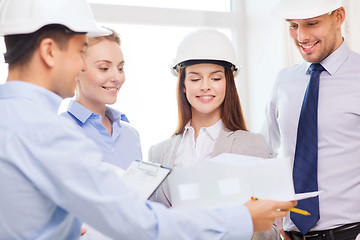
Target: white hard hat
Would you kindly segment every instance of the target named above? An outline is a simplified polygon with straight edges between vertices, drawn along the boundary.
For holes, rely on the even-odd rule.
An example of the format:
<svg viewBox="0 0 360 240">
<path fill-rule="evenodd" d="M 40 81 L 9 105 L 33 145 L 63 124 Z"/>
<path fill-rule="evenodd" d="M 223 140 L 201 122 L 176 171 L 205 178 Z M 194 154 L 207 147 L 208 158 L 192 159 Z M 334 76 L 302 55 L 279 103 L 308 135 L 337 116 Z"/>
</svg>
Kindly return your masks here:
<svg viewBox="0 0 360 240">
<path fill-rule="evenodd" d="M 329 13 L 343 6 L 342 1 L 340 0 L 300 0 L 302 1 L 296 0 L 279 0 L 277 7 L 275 9 L 275 14 L 280 17 L 284 19 L 307 19 L 319 16 L 325 14 Z"/>
<path fill-rule="evenodd" d="M 35 32 L 44 26 L 52 24 L 58 24 L 63 25 L 75 32 L 86 32 L 93 36 L 108 35 L 112 33 L 109 30 L 98 27 L 96 23 L 89 5 L 86 0 L 0 0 L 0 36 L 18 34 L 26 34 Z"/>
<path fill-rule="evenodd" d="M 176 56 L 173 62 L 172 67 L 173 72 L 176 76 L 180 68 L 186 66 L 185 62 L 194 64 L 203 62 L 204 63 L 220 63 L 220 65 L 231 68 L 235 72 L 234 75 L 236 74 L 239 67 L 234 47 L 228 37 L 224 34 L 214 29 L 200 29 L 189 34 L 184 38 L 178 47 Z"/>
</svg>

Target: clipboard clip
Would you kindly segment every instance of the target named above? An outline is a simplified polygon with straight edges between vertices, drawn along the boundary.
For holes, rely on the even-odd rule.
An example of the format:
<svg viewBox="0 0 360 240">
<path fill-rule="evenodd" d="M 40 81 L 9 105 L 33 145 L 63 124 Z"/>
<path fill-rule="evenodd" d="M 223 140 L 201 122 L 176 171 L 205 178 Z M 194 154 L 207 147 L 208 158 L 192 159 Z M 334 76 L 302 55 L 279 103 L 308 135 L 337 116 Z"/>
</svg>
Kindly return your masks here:
<svg viewBox="0 0 360 240">
<path fill-rule="evenodd" d="M 158 172 L 161 167 L 162 166 L 158 163 L 149 162 L 143 161 L 138 161 L 138 169 L 142 170 L 143 171 L 147 174 L 149 175 L 156 176 Z"/>
</svg>

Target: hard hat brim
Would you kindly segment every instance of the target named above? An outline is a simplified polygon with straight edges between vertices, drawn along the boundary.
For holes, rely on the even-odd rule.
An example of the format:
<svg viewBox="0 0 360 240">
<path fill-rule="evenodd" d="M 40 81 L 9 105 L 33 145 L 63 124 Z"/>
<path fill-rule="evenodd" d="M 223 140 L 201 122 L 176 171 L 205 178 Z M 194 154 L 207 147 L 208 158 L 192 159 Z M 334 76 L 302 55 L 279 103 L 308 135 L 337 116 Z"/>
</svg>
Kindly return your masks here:
<svg viewBox="0 0 360 240">
<path fill-rule="evenodd" d="M 271 13 L 275 16 L 282 19 L 308 19 L 320 16 L 326 14 L 327 14 L 343 6 L 342 2 L 338 0 L 339 1 L 332 1 L 332 2 L 328 4 L 324 4 L 318 3 L 318 6 L 314 6 L 310 9 L 307 4 L 303 3 L 304 4 L 297 4 L 296 6 L 286 5 L 282 6 L 284 5 L 279 4 L 274 7 Z"/>
</svg>

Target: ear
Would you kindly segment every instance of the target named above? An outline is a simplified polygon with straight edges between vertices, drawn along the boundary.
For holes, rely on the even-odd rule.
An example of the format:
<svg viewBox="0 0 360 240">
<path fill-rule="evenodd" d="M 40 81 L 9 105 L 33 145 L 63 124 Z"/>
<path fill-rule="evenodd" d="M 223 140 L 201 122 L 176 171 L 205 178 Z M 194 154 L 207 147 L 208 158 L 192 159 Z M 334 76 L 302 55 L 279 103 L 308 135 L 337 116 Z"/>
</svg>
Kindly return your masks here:
<svg viewBox="0 0 360 240">
<path fill-rule="evenodd" d="M 342 7 L 335 10 L 336 21 L 339 26 L 340 28 L 341 26 L 345 20 L 345 11 L 344 7 Z"/>
<path fill-rule="evenodd" d="M 51 68 L 55 66 L 55 56 L 57 55 L 56 52 L 57 51 L 59 50 L 57 45 L 53 39 L 49 38 L 45 38 L 40 42 L 39 49 L 39 53 L 42 60 L 47 66 Z"/>
</svg>

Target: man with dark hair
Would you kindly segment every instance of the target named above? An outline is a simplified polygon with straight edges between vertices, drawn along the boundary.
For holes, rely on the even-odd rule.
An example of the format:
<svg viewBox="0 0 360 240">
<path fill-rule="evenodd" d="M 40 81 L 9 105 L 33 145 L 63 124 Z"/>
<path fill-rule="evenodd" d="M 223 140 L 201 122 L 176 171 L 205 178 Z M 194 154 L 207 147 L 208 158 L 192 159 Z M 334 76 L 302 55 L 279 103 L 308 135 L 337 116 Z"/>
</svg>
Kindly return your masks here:
<svg viewBox="0 0 360 240">
<path fill-rule="evenodd" d="M 81 70 L 87 68 L 82 55 L 87 47 L 86 34 L 109 34 L 107 30 L 97 28 L 86 0 L 2 0 L 0 7 L 0 34 L 5 37 L 7 52 L 5 57 L 10 66 L 7 82 L 0 87 L 0 169 L 0 239 L 78 239 L 80 235 L 81 220 L 107 235 L 117 239 L 249 239 L 254 231 L 265 231 L 270 228 L 275 218 L 287 215 L 288 209 L 294 206 L 296 202 L 250 201 L 243 205 L 224 208 L 211 211 L 201 210 L 168 210 L 164 206 L 140 199 L 134 191 L 125 187 L 118 175 L 109 167 L 101 164 L 102 155 L 93 142 L 89 139 L 71 122 L 56 114 L 62 98 L 73 96 L 76 78 Z"/>
</svg>

